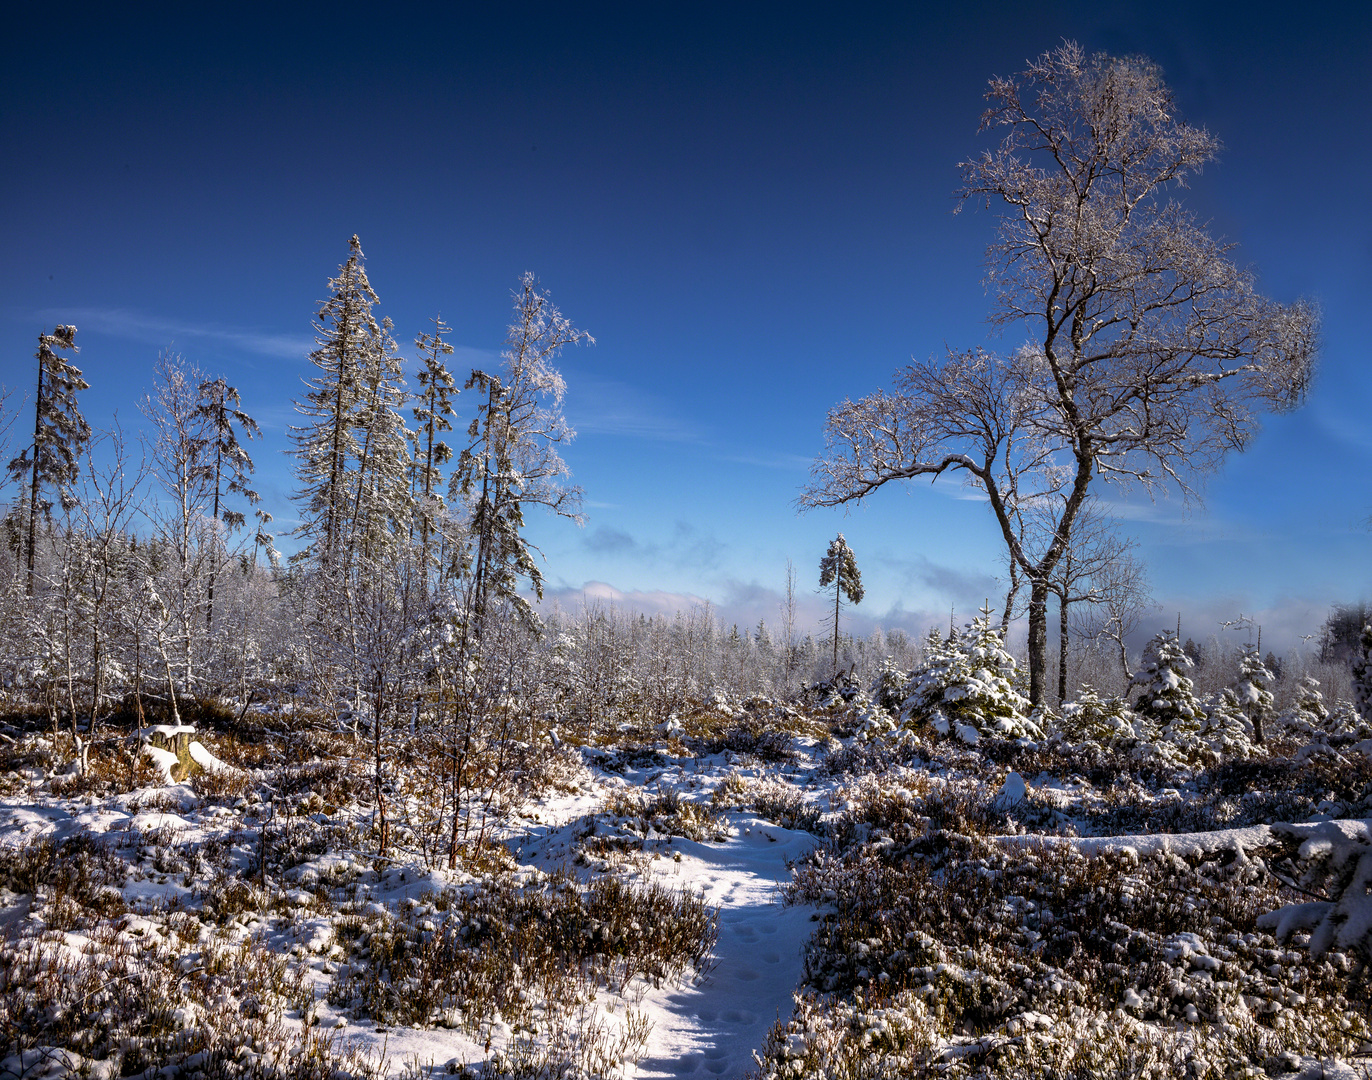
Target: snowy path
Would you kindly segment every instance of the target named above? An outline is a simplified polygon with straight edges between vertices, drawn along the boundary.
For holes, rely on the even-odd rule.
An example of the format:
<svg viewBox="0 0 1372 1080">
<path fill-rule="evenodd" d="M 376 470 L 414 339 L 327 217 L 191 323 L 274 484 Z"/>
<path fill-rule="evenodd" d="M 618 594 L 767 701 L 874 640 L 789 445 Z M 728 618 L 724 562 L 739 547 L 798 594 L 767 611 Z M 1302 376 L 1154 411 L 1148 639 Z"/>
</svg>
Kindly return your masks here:
<svg viewBox="0 0 1372 1080">
<path fill-rule="evenodd" d="M 803 974 L 801 948 L 813 930 L 812 908 L 783 906 L 777 900 L 777 886 L 790 878 L 786 860 L 796 860 L 816 844 L 813 836 L 780 828 L 747 814 L 730 815 L 735 834 L 725 845 L 703 844 L 677 838 L 671 847 L 682 854 L 680 863 L 661 860 L 652 865 L 666 882 L 704 891 L 706 901 L 719 907 L 720 925 L 715 967 L 695 985 L 662 988 L 648 992 L 640 1005 L 654 1022 L 645 1057 L 638 1063 L 638 1077 L 740 1077 L 753 1067 L 752 1051 L 761 1047 L 771 1025 L 792 1013 L 792 994 Z"/>
<path fill-rule="evenodd" d="M 788 863 L 798 861 L 819 843 L 813 834 L 781 828 L 748 812 L 729 812 L 729 839 L 722 843 L 698 842 L 680 837 L 650 839 L 644 848 L 657 854 L 640 869 L 670 888 L 694 890 L 719 911 L 719 934 L 710 970 L 684 984 L 633 990 L 625 1004 L 645 1013 L 653 1026 L 643 1059 L 627 1075 L 640 1078 L 684 1077 L 733 1079 L 755 1067 L 751 1052 L 761 1048 L 773 1023 L 792 1014 L 792 995 L 803 975 L 803 946 L 815 929 L 813 907 L 782 907 L 777 889 L 791 879 Z M 693 762 L 691 769 L 655 770 L 646 776 L 638 770 L 602 780 L 580 797 L 556 797 L 538 802 L 539 822 L 527 821 L 524 841 L 515 845 L 520 861 L 547 869 L 570 868 L 581 822 L 602 805 L 607 789 L 618 787 L 646 790 L 660 779 L 698 799 L 720 775 Z M 580 868 L 578 875 L 588 881 L 596 872 Z"/>
</svg>

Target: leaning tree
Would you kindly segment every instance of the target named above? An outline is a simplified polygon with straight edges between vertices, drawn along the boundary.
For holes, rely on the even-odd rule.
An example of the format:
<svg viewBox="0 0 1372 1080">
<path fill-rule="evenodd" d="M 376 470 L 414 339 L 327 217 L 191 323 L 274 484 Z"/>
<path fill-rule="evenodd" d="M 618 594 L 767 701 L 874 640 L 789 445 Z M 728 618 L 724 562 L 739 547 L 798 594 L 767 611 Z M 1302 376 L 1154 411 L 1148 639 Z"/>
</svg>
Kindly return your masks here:
<svg viewBox="0 0 1372 1080">
<path fill-rule="evenodd" d="M 826 420 L 826 446 L 799 501 L 803 508 L 854 503 L 890 481 L 955 474 L 984 493 L 1012 560 L 1029 584 L 1030 698 L 1036 706 L 1044 703 L 1049 586 L 1094 479 L 1151 490 L 1169 481 L 1191 498 L 1193 477 L 1217 467 L 1229 449 L 1241 450 L 1255 432 L 1257 411 L 1292 408 L 1304 398 L 1316 351 L 1318 313 L 1306 300 L 1284 305 L 1259 295 L 1253 274 L 1230 260 L 1230 246 L 1214 238 L 1169 194 L 1218 152 L 1213 135 L 1180 121 L 1158 66 L 1140 57 L 1087 56 L 1067 42 L 1015 77 L 991 79 L 981 128 L 1005 131 L 999 146 L 964 164 L 962 196 L 1002 208 L 995 240 L 988 249 L 988 282 L 997 298 L 991 323 L 1002 330 L 1023 327 L 1029 340 L 1007 357 L 976 350 L 911 364 L 896 375 L 896 388 L 837 405 Z M 1027 534 L 1016 527 L 1028 507 L 1051 507 L 1051 527 Z"/>
</svg>

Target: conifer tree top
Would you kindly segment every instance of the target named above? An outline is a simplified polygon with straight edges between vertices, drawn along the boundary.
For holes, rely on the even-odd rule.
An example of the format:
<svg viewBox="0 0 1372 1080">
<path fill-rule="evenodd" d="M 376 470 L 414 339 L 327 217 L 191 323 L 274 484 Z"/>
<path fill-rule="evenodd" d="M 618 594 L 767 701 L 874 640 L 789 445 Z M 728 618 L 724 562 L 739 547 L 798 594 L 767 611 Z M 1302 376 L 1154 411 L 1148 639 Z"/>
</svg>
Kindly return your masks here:
<svg viewBox="0 0 1372 1080">
<path fill-rule="evenodd" d="M 839 587 L 851 603 L 860 603 L 864 595 L 860 574 L 853 551 L 848 546 L 843 534 L 839 533 L 829 546 L 827 551 L 820 564 L 820 586 L 825 587 L 837 581 Z"/>
</svg>

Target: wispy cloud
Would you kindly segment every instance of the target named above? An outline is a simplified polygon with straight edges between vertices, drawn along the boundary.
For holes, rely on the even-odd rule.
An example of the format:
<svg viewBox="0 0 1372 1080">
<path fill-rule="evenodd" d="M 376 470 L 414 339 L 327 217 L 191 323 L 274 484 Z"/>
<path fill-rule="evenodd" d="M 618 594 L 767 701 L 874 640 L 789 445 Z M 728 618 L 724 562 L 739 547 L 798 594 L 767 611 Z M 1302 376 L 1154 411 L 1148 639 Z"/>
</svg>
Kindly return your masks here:
<svg viewBox="0 0 1372 1080">
<path fill-rule="evenodd" d="M 629 533 L 600 525 L 583 540 L 585 548 L 596 554 L 620 554 L 635 551 L 639 545 Z"/>
<path fill-rule="evenodd" d="M 1274 597 L 1262 604 L 1251 595 L 1243 593 L 1230 593 L 1203 598 L 1188 595 L 1163 597 L 1152 615 L 1143 619 L 1132 647 L 1140 651 L 1148 639 L 1160 630 L 1174 630 L 1180 613 L 1183 637 L 1203 642 L 1214 636 L 1229 647 L 1246 644 L 1261 627 L 1262 650 L 1280 654 L 1313 648 L 1305 637 L 1318 633 L 1329 612 L 1329 605 L 1304 597 L 1285 595 Z M 1249 625 L 1225 629 L 1223 624 L 1237 620 L 1245 616 Z"/>
<path fill-rule="evenodd" d="M 921 587 L 960 605 L 975 603 L 979 605 L 982 600 L 1004 592 L 1004 586 L 991 574 L 963 569 L 935 562 L 922 555 L 907 557 L 879 553 L 874 560 L 899 576 L 902 587 L 907 590 Z"/>
<path fill-rule="evenodd" d="M 756 453 L 720 455 L 720 460 L 740 464 L 769 469 L 793 472 L 807 472 L 814 460 L 800 455 L 781 452 L 769 453 Z"/>
<path fill-rule="evenodd" d="M 46 320 L 61 318 L 112 336 L 158 345 L 197 340 L 218 342 L 253 354 L 274 358 L 301 359 L 315 346 L 313 336 L 264 332 L 253 329 L 212 324 L 188 323 L 124 309 L 85 308 L 47 311 L 39 313 Z"/>
<path fill-rule="evenodd" d="M 727 545 L 712 534 L 703 532 L 684 521 L 677 521 L 670 536 L 666 540 L 645 542 L 622 530 L 600 525 L 582 540 L 583 547 L 594 554 L 618 557 L 632 557 L 638 560 L 657 563 L 668 562 L 676 566 L 709 569 L 717 567 Z"/>
<path fill-rule="evenodd" d="M 650 591 L 631 590 L 623 591 L 605 582 L 593 580 L 585 582 L 582 587 L 545 588 L 543 605 L 555 604 L 565 610 L 576 612 L 583 606 L 610 606 L 648 614 L 673 614 L 679 611 L 686 612 L 710 603 L 707 599 L 693 594 L 658 590 Z"/>
<path fill-rule="evenodd" d="M 1111 498 L 1097 495 L 1097 503 L 1110 515 L 1123 521 L 1131 521 L 1170 526 L 1194 526 L 1198 520 L 1199 505 L 1194 502 L 1163 500 L 1151 500 L 1143 498 Z"/>
<path fill-rule="evenodd" d="M 1308 412 L 1318 428 L 1332 441 L 1343 447 L 1353 449 L 1364 454 L 1372 450 L 1372 435 L 1361 416 L 1337 409 L 1327 403 L 1321 402 L 1312 405 Z"/>
<path fill-rule="evenodd" d="M 565 409 L 569 422 L 579 434 L 615 435 L 675 442 L 700 442 L 702 437 L 696 427 L 677 416 L 667 402 L 650 392 L 621 381 L 577 371 L 566 372 L 568 387 Z"/>
</svg>

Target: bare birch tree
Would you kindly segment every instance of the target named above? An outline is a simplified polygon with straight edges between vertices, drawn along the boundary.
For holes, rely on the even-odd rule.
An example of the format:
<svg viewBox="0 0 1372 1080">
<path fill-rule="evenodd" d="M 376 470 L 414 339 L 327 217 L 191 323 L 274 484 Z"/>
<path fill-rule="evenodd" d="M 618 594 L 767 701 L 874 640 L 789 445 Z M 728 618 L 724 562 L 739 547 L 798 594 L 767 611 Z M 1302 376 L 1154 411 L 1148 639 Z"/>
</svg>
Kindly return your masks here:
<svg viewBox="0 0 1372 1080">
<path fill-rule="evenodd" d="M 1070 540 L 1047 585 L 1058 602 L 1059 660 L 1057 698 L 1060 705 L 1067 698 L 1071 652 L 1070 643 L 1073 628 L 1083 623 L 1083 618 L 1073 619 L 1073 610 L 1081 605 L 1106 607 L 1106 617 L 1087 624 L 1099 627 L 1098 634 L 1120 629 L 1120 642 L 1132 626 L 1123 627 L 1124 608 L 1139 609 L 1146 601 L 1146 579 L 1135 555 L 1136 541 L 1120 534 L 1118 521 L 1103 511 L 1096 500 L 1089 499 L 1077 517 Z M 1133 589 L 1123 589 L 1126 580 L 1132 584 Z"/>
<path fill-rule="evenodd" d="M 1123 679 L 1127 686 L 1134 678 L 1129 663 L 1127 639 L 1137 628 L 1143 614 L 1154 608 L 1145 565 L 1127 548 L 1092 574 L 1091 586 L 1095 597 L 1093 604 L 1083 614 L 1071 616 L 1078 636 L 1111 642 L 1118 658 Z"/>
<path fill-rule="evenodd" d="M 996 241 L 988 248 L 988 282 L 997 297 L 991 321 L 1001 330 L 1023 327 L 1030 341 L 1007 359 L 972 352 L 910 365 L 897 375 L 895 390 L 840 404 L 828 416 L 825 448 L 799 501 L 803 508 L 855 503 L 888 482 L 957 473 L 984 492 L 1010 555 L 1028 580 L 1030 697 L 1035 706 L 1045 703 L 1048 587 L 1094 479 L 1153 490 L 1167 483 L 1194 497 L 1194 477 L 1217 468 L 1228 451 L 1243 449 L 1256 431 L 1256 411 L 1290 409 L 1304 399 L 1317 348 L 1318 314 L 1309 301 L 1281 305 L 1258 294 L 1254 277 L 1168 193 L 1217 154 L 1218 142 L 1209 132 L 1181 122 L 1157 66 L 1142 58 L 1089 57 L 1068 42 L 1015 77 L 991 79 L 981 129 L 1006 132 L 999 146 L 964 164 L 962 196 L 1002 207 Z M 1048 543 L 1036 549 L 1016 530 L 1015 505 L 1030 496 L 1061 498 Z"/>
</svg>

